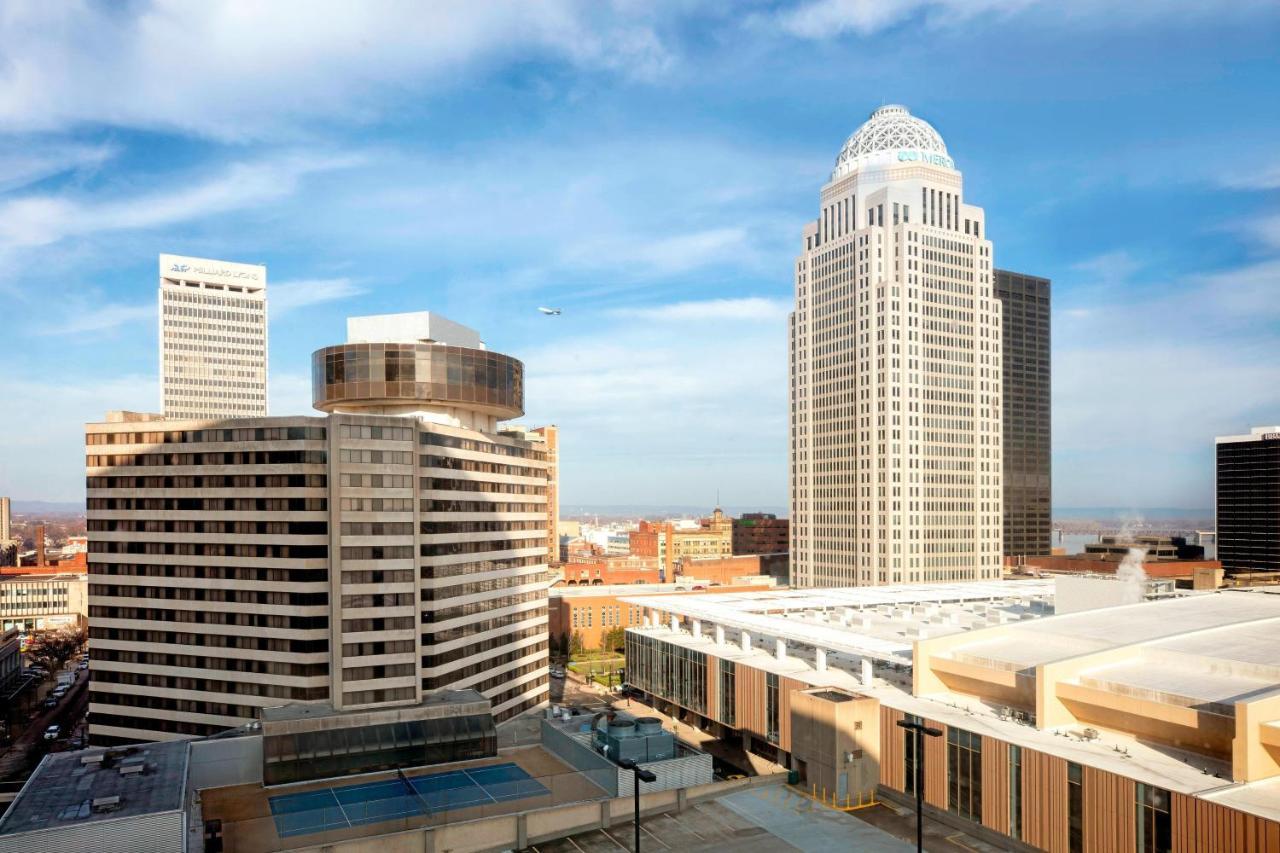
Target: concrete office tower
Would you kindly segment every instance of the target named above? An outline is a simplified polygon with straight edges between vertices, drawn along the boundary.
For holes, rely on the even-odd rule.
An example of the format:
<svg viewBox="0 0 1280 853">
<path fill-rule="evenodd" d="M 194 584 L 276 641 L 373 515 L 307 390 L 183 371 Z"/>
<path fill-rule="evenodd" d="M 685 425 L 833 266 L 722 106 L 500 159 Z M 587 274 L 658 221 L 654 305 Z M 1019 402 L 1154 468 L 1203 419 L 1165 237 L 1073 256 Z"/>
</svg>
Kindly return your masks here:
<svg viewBox="0 0 1280 853">
<path fill-rule="evenodd" d="M 6 497 L 0 497 L 0 544 L 7 543 L 11 537 L 11 505 L 10 498 Z"/>
<path fill-rule="evenodd" d="M 416 704 L 429 689 L 471 687 L 489 697 L 499 720 L 544 703 L 547 696 L 546 457 L 540 446 L 498 433 L 498 423 L 523 411 L 523 365 L 513 358 L 481 349 L 475 332 L 427 315 L 353 319 L 350 342 L 313 353 L 313 399 L 322 417 L 254 418 L 219 421 L 121 420 L 87 425 L 90 628 L 95 657 L 90 699 L 90 734 L 96 744 L 208 734 L 255 718 L 262 708 L 294 702 L 323 702 L 345 710 Z"/>
<path fill-rule="evenodd" d="M 530 429 L 515 424 L 504 428 L 503 432 L 541 446 L 546 455 L 547 465 L 547 516 L 546 520 L 548 559 L 551 564 L 559 565 L 559 502 L 558 483 L 559 479 L 558 466 L 558 426 L 548 425 Z"/>
<path fill-rule="evenodd" d="M 1048 279 L 997 269 L 995 273 L 995 292 L 1002 305 L 1003 355 L 1003 423 L 1004 499 L 1003 552 L 1006 557 L 1046 556 L 1051 553 L 1052 520 L 1051 499 L 1051 387 L 1050 284 Z"/>
<path fill-rule="evenodd" d="M 1255 571 L 1280 572 L 1280 425 L 1253 428 L 1248 435 L 1225 436 L 1216 438 L 1217 470 L 1216 501 L 1217 555 L 1227 573 Z"/>
<path fill-rule="evenodd" d="M 790 319 L 790 476 L 792 580 L 799 587 L 996 579 L 1001 563 L 1001 310 L 992 288 L 992 244 L 985 238 L 984 211 L 963 201 L 963 180 L 937 131 L 900 105 L 881 106 L 844 144 L 828 183 L 821 189 L 819 217 L 804 228 L 803 248 L 795 267 L 795 310 Z"/>
<path fill-rule="evenodd" d="M 161 254 L 159 258 L 160 365 L 163 416 L 172 419 L 260 417 L 267 415 L 267 319 L 265 266 L 234 263 Z"/>
</svg>

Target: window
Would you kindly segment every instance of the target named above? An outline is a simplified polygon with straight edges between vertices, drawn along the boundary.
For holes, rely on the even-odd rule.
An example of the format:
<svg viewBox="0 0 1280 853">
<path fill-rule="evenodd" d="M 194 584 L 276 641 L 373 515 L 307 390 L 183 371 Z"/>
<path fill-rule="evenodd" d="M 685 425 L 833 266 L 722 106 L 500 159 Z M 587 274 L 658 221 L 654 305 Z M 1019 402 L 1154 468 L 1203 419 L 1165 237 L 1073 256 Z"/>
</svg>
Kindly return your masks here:
<svg viewBox="0 0 1280 853">
<path fill-rule="evenodd" d="M 1168 853 L 1172 850 L 1171 837 L 1171 824 L 1170 793 L 1166 790 L 1142 783 L 1136 783 L 1136 806 L 1137 828 L 1136 850 L 1140 853 Z"/>
<path fill-rule="evenodd" d="M 1080 765 L 1075 763 L 1068 763 L 1068 812 L 1069 852 L 1074 853 L 1083 853 L 1083 806 L 1082 769 Z"/>
<path fill-rule="evenodd" d="M 948 753 L 948 810 L 974 821 L 981 821 L 981 736 L 950 726 L 947 731 Z"/>
<path fill-rule="evenodd" d="M 766 673 L 766 737 L 769 742 L 775 744 L 779 743 L 779 695 L 778 676 L 773 673 Z"/>
<path fill-rule="evenodd" d="M 1009 812 L 1010 818 L 1009 835 L 1017 840 L 1022 840 L 1022 775 L 1021 746 L 1009 745 L 1008 749 L 1009 771 Z"/>
<path fill-rule="evenodd" d="M 902 734 L 904 738 L 904 792 L 911 795 L 916 793 L 918 759 L 916 752 L 917 741 L 915 732 L 909 729 L 903 729 Z M 922 718 L 907 713 L 904 720 L 908 723 L 918 725 L 923 723 Z"/>
<path fill-rule="evenodd" d="M 719 659 L 720 688 L 719 693 L 719 706 L 720 721 L 729 726 L 735 726 L 735 695 L 736 677 L 735 664 L 732 660 Z"/>
</svg>

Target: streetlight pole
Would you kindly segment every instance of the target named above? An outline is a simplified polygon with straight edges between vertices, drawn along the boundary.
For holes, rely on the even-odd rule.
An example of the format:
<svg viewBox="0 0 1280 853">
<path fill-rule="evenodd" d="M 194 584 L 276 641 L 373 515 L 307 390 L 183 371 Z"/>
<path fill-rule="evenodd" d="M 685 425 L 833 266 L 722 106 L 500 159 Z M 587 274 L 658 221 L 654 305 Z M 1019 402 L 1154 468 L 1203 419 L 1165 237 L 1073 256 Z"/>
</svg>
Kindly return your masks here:
<svg viewBox="0 0 1280 853">
<path fill-rule="evenodd" d="M 923 789 L 925 776 L 924 763 L 923 736 L 938 737 L 944 733 L 939 729 L 925 726 L 921 723 L 907 720 L 899 720 L 896 725 L 914 734 L 915 772 L 915 786 L 917 825 L 917 853 L 923 853 Z"/>
<path fill-rule="evenodd" d="M 653 783 L 658 779 L 653 772 L 639 766 L 633 759 L 625 758 L 620 758 L 617 763 L 620 768 L 632 770 L 634 775 L 633 788 L 634 810 L 634 830 L 635 836 L 634 853 L 639 853 L 640 847 L 640 782 Z"/>
</svg>

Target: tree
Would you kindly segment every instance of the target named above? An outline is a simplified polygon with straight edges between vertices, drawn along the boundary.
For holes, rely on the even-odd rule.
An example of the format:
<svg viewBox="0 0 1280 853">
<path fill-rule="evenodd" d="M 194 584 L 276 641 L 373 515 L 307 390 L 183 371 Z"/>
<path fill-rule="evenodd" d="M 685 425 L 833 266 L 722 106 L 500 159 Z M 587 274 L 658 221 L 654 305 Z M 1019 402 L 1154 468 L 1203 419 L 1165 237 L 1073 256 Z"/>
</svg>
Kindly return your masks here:
<svg viewBox="0 0 1280 853">
<path fill-rule="evenodd" d="M 584 643 L 582 635 L 580 631 L 573 631 L 570 639 L 569 652 L 570 658 L 580 656 L 584 650 Z"/>
<path fill-rule="evenodd" d="M 82 644 L 85 638 L 85 631 L 83 627 L 71 626 L 33 634 L 28 641 L 27 656 L 30 661 L 43 667 L 52 673 L 60 669 Z"/>
<path fill-rule="evenodd" d="M 625 630 L 620 626 L 612 627 L 602 635 L 601 645 L 601 649 L 605 651 L 615 651 L 620 648 L 623 648 L 625 643 Z"/>
</svg>

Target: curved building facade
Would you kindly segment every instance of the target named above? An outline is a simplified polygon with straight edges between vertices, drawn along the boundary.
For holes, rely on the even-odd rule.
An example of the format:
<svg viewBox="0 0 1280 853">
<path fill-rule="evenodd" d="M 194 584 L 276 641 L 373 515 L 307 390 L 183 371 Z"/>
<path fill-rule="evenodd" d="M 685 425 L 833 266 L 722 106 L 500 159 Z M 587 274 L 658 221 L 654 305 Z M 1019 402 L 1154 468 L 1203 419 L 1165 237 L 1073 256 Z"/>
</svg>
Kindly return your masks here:
<svg viewBox="0 0 1280 853">
<path fill-rule="evenodd" d="M 356 341 L 314 353 L 314 400 L 325 416 L 198 421 L 126 415 L 86 427 L 91 632 L 95 676 L 90 688 L 90 736 L 96 745 L 208 735 L 259 717 L 263 708 L 296 702 L 326 703 L 340 710 L 392 708 L 421 702 L 426 692 L 441 688 L 473 688 L 489 698 L 498 721 L 547 702 L 547 593 L 548 463 L 545 445 L 498 433 L 497 422 L 523 412 L 522 365 L 518 360 L 483 349 L 475 333 L 436 317 L 429 334 L 422 315 L 389 315 L 373 325 L 386 342 Z M 439 340 L 440 328 L 469 346 Z"/>
<path fill-rule="evenodd" d="M 799 586 L 937 582 L 999 578 L 1001 558 L 1001 371 L 1001 307 L 993 292 L 992 244 L 987 238 L 983 210 L 966 202 L 962 176 L 937 130 L 901 105 L 879 107 L 843 144 L 828 182 L 821 188 L 819 216 L 804 228 L 802 250 L 795 263 L 795 308 L 789 324 L 790 482 L 792 579 Z"/>
<path fill-rule="evenodd" d="M 312 356 L 313 405 L 321 411 L 402 414 L 416 415 L 434 422 L 450 421 L 493 431 L 498 420 L 517 418 L 523 413 L 523 364 L 515 358 L 485 350 L 456 346 L 416 343 L 350 343 L 318 349 Z"/>
</svg>

